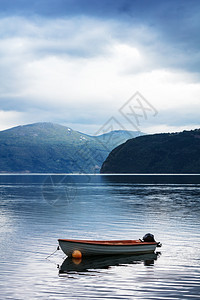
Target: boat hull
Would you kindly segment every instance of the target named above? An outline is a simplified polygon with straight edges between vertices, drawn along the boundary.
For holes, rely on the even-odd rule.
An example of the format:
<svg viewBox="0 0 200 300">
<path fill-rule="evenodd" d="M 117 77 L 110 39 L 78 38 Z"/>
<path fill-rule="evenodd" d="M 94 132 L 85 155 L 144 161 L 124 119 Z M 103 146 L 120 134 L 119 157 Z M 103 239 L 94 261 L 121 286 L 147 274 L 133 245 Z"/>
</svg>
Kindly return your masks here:
<svg viewBox="0 0 200 300">
<path fill-rule="evenodd" d="M 153 253 L 157 247 L 157 243 L 155 242 L 148 243 L 148 242 L 133 241 L 128 243 L 126 243 L 126 241 L 111 242 L 111 240 L 107 245 L 106 242 L 88 242 L 84 242 L 73 240 L 60 239 L 58 240 L 61 250 L 68 256 L 72 256 L 72 254 L 75 250 L 79 250 L 83 256 L 104 255 L 120 255 L 125 254 L 123 255 Z"/>
</svg>

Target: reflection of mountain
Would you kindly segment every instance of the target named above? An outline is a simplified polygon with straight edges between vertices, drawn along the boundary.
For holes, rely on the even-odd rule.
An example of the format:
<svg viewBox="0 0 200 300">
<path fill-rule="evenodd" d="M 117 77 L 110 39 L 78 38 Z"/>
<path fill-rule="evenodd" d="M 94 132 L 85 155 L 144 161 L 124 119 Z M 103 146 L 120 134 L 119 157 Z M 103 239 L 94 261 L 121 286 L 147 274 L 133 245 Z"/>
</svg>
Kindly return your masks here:
<svg viewBox="0 0 200 300">
<path fill-rule="evenodd" d="M 116 174 L 112 174 L 108 175 L 103 175 L 102 178 L 103 182 L 118 184 L 124 183 L 125 184 L 129 183 L 130 184 L 199 184 L 200 182 L 200 175 L 198 174 L 188 175 L 190 174 L 122 174 L 124 175 Z"/>
<path fill-rule="evenodd" d="M 37 123 L 23 126 L 20 126 L 0 132 L 0 172 L 9 172 L 58 173 L 98 173 L 103 162 L 113 148 L 124 142 L 128 139 L 141 135 L 143 133 L 136 131 L 115 131 L 98 136 L 91 136 L 75 131 L 70 128 L 56 124 L 50 123 Z"/>
<path fill-rule="evenodd" d="M 128 256 L 124 255 L 108 256 L 91 257 L 80 259 L 66 258 L 62 264 L 59 268 L 59 274 L 67 273 L 72 271 L 79 272 L 98 269 L 107 269 L 112 266 L 116 266 L 124 264 L 134 264 L 143 263 L 146 265 L 153 265 L 155 260 L 157 260 L 158 254 L 156 253 L 152 253 L 150 254 L 136 255 Z"/>
<path fill-rule="evenodd" d="M 131 139 L 115 148 L 109 155 L 103 164 L 101 169 L 101 173 L 169 173 L 173 174 L 188 173 L 200 173 L 200 129 L 196 130 L 170 134 L 157 134 L 138 137 L 134 139 Z"/>
</svg>

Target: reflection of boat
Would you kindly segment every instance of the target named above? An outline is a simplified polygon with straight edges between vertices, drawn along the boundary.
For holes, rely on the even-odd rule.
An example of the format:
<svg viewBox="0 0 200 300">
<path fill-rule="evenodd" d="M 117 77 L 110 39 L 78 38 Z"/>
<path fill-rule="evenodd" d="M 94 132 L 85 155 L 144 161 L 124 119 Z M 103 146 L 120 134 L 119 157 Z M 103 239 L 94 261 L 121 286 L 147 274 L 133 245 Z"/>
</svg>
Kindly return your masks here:
<svg viewBox="0 0 200 300">
<path fill-rule="evenodd" d="M 100 269 L 107 269 L 112 266 L 115 266 L 127 264 L 134 264 L 143 263 L 146 265 L 153 265 L 158 256 L 158 254 L 154 253 L 149 253 L 151 254 L 135 255 L 128 256 L 126 255 L 105 256 L 87 257 L 78 259 L 70 258 L 72 257 L 67 257 L 59 268 L 59 274 L 61 274 L 71 272 L 84 272 L 89 270 Z"/>
<path fill-rule="evenodd" d="M 117 240 L 105 241 L 83 240 L 61 239 L 58 240 L 60 246 L 62 250 L 67 256 L 79 257 L 84 256 L 99 255 L 107 255 L 136 254 L 153 253 L 157 246 L 161 245 L 153 240 L 152 241 L 132 240 Z M 76 251 L 79 254 L 76 256 Z"/>
</svg>

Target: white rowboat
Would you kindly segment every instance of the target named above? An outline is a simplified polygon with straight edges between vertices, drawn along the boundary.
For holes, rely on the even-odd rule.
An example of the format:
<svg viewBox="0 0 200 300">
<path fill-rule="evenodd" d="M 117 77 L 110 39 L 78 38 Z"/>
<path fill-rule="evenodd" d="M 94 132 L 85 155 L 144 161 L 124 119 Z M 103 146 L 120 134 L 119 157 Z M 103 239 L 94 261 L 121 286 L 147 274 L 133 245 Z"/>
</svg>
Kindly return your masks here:
<svg viewBox="0 0 200 300">
<path fill-rule="evenodd" d="M 159 248 L 160 243 L 155 242 L 147 242 L 140 240 L 115 240 L 105 241 L 85 240 L 63 239 L 58 239 L 59 245 L 62 250 L 67 256 L 71 257 L 77 250 L 82 256 L 105 255 L 117 255 L 126 254 L 124 255 L 138 254 L 153 253 L 158 245 Z"/>
</svg>

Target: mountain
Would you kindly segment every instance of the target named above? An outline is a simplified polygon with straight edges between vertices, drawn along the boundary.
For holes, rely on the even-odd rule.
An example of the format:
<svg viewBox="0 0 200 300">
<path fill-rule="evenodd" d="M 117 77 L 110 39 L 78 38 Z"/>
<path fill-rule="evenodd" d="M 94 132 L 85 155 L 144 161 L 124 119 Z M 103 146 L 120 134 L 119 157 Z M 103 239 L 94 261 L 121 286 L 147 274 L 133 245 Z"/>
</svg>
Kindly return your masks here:
<svg viewBox="0 0 200 300">
<path fill-rule="evenodd" d="M 178 133 L 170 133 L 149 135 L 137 137 L 135 139 L 131 139 L 120 145 L 113 150 L 111 152 L 103 164 L 100 172 L 103 173 L 176 173 L 200 173 L 200 129 L 189 131 L 185 131 Z"/>
<path fill-rule="evenodd" d="M 97 136 L 96 137 L 97 141 L 104 144 L 108 146 L 111 150 L 118 146 L 119 145 L 125 142 L 129 139 L 134 138 L 138 136 L 145 135 L 145 134 L 139 131 L 135 131 L 120 130 L 116 130 Z"/>
<path fill-rule="evenodd" d="M 143 134 L 139 132 L 128 132 L 127 133 L 121 131 L 117 132 L 113 132 L 100 136 L 90 136 L 61 125 L 50 123 L 37 123 L 16 127 L 6 130 L 0 132 L 0 173 L 15 172 L 45 173 L 49 172 L 56 173 L 94 173 L 99 172 L 101 166 L 116 142 L 117 140 L 117 145 L 124 142 L 127 138 Z"/>
</svg>

